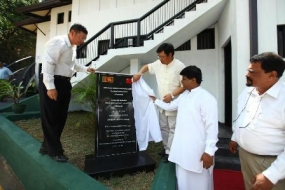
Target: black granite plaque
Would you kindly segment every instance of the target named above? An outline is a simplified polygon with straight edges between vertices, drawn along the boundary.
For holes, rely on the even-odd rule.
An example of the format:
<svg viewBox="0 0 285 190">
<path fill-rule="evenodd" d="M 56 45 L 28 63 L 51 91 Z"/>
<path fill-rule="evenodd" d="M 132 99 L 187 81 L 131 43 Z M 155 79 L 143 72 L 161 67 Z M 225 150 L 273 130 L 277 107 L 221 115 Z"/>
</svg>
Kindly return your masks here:
<svg viewBox="0 0 285 190">
<path fill-rule="evenodd" d="M 97 128 L 96 149 L 95 151 L 97 156 L 105 156 L 121 154 L 132 153 L 137 152 L 137 147 L 134 117 L 134 112 L 132 104 L 132 75 L 117 74 L 103 73 L 98 73 L 97 80 L 97 98 L 98 102 L 97 113 Z"/>
<path fill-rule="evenodd" d="M 84 171 L 88 174 L 93 176 L 120 175 L 127 173 L 132 173 L 140 171 L 154 171 L 156 162 L 148 155 L 146 151 L 138 151 L 134 117 L 134 112 L 132 104 L 133 99 L 132 96 L 132 75 L 116 73 L 96 73 L 97 77 L 97 90 L 96 99 L 97 97 L 96 117 L 97 125 L 95 137 L 95 154 L 85 156 L 85 166 Z"/>
</svg>

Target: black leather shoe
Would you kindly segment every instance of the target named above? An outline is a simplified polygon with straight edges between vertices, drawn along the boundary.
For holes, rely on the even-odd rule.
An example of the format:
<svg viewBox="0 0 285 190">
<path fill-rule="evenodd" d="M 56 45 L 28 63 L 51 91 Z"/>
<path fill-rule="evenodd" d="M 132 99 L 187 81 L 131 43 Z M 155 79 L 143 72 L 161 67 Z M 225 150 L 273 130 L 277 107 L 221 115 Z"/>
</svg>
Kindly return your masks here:
<svg viewBox="0 0 285 190">
<path fill-rule="evenodd" d="M 165 154 L 162 159 L 162 160 L 164 163 L 168 163 L 170 161 L 168 159 L 169 155 L 167 154 Z"/>
<path fill-rule="evenodd" d="M 39 151 L 40 154 L 44 154 L 42 155 L 48 154 L 48 151 L 46 147 L 41 146 L 41 147 Z"/>
<path fill-rule="evenodd" d="M 67 162 L 68 161 L 68 157 L 67 157 L 64 155 L 60 155 L 51 157 L 53 159 L 58 162 Z"/>
</svg>

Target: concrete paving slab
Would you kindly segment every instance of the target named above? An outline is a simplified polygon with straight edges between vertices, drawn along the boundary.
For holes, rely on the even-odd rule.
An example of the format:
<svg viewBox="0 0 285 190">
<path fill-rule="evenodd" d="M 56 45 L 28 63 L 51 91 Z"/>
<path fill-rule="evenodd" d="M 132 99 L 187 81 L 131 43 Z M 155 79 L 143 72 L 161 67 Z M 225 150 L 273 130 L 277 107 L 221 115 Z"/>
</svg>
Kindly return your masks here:
<svg viewBox="0 0 285 190">
<path fill-rule="evenodd" d="M 12 169 L 6 161 L 6 160 L 0 153 L 0 190 L 24 190 L 24 187 L 20 180 L 19 180 L 15 174 Z"/>
</svg>

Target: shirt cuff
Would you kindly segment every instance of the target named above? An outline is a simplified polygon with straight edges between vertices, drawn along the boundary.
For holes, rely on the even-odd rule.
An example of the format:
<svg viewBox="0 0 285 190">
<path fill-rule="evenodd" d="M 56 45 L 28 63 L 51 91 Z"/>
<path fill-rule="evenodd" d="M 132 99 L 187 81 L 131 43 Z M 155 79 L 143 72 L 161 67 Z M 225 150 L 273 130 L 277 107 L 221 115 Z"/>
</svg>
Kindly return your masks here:
<svg viewBox="0 0 285 190">
<path fill-rule="evenodd" d="M 233 132 L 231 139 L 231 140 L 236 142 L 235 132 L 234 134 Z"/>
<path fill-rule="evenodd" d="M 216 146 L 212 147 L 208 147 L 210 146 L 206 147 L 205 152 L 206 153 L 210 155 L 210 156 L 214 156 L 215 153 L 218 148 Z"/>
<path fill-rule="evenodd" d="M 46 83 L 45 85 L 47 90 L 56 89 L 54 84 L 52 83 Z"/>
<path fill-rule="evenodd" d="M 280 179 L 280 175 L 278 171 L 274 170 L 274 168 L 270 167 L 268 169 L 262 172 L 262 174 L 274 184 L 276 184 Z"/>
</svg>

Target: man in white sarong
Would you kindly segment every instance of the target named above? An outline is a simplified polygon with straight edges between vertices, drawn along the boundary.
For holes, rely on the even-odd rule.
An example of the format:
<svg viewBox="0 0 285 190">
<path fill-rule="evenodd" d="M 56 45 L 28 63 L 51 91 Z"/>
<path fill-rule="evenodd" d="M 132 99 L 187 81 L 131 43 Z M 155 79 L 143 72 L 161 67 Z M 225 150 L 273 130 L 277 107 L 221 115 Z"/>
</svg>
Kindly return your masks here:
<svg viewBox="0 0 285 190">
<path fill-rule="evenodd" d="M 208 92 L 200 86 L 202 79 L 202 74 L 200 69 L 195 66 L 188 66 L 181 71 L 180 73 L 183 77 L 181 82 L 186 90 L 176 99 L 170 103 L 166 103 L 153 97 L 151 97 L 155 104 L 165 110 L 170 110 L 168 111 L 176 110 L 178 111 L 177 116 L 175 133 L 168 160 L 176 164 L 176 175 L 179 190 L 213 190 L 213 178 L 214 156 L 217 149 L 216 144 L 218 140 L 218 115 L 216 99 Z"/>
</svg>

